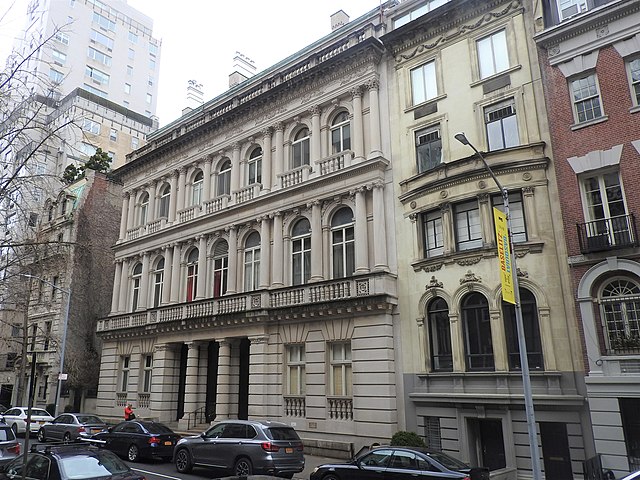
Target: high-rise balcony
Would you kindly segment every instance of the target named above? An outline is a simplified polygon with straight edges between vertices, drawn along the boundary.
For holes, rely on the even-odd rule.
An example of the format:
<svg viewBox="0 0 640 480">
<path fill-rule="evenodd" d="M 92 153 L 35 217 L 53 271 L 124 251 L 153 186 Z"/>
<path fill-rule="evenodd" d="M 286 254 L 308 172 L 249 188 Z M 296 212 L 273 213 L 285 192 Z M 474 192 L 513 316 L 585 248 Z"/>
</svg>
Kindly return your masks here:
<svg viewBox="0 0 640 480">
<path fill-rule="evenodd" d="M 577 224 L 577 229 L 581 254 L 586 254 L 623 248 L 638 246 L 638 240 L 634 215 L 632 214 L 600 219 L 584 223 Z"/>
</svg>

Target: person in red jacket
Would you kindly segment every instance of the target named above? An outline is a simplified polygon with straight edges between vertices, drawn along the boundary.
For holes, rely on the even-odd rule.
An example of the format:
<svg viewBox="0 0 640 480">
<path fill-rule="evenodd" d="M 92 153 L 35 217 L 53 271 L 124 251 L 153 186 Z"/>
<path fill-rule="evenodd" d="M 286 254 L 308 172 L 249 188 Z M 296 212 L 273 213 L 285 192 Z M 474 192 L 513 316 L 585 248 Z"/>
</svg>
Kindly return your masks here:
<svg viewBox="0 0 640 480">
<path fill-rule="evenodd" d="M 124 419 L 127 420 L 131 420 L 135 418 L 135 414 L 133 412 L 133 408 L 131 403 L 127 403 L 127 404 L 124 409 Z"/>
</svg>

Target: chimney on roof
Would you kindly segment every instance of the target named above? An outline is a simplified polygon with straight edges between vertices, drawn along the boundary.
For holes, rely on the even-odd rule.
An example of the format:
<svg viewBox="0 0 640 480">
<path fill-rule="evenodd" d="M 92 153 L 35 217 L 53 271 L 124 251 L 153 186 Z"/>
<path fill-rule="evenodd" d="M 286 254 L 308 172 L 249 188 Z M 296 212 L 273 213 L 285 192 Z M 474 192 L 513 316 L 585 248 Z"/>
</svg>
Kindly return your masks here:
<svg viewBox="0 0 640 480">
<path fill-rule="evenodd" d="M 188 83 L 186 101 L 187 99 L 187 106 L 183 109 L 182 114 L 183 115 L 191 111 L 200 106 L 204 103 L 203 96 L 202 85 L 195 80 L 189 80 Z"/>
<path fill-rule="evenodd" d="M 255 75 L 256 71 L 255 62 L 241 53 L 236 51 L 236 54 L 233 59 L 233 70 L 229 77 L 229 86 L 230 88 L 242 82 Z"/>
<path fill-rule="evenodd" d="M 330 16 L 331 23 L 331 27 L 332 31 L 333 31 L 349 23 L 350 17 L 342 10 L 340 10 Z"/>
</svg>

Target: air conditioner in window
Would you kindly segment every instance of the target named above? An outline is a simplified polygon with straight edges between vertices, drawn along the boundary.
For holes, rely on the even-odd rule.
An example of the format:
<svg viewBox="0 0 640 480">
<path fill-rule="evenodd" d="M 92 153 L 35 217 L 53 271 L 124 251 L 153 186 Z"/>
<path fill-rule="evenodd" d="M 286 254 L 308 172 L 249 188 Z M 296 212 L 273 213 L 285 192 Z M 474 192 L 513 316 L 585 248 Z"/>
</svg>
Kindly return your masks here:
<svg viewBox="0 0 640 480">
<path fill-rule="evenodd" d="M 586 12 L 588 9 L 587 0 L 579 0 L 572 3 L 566 7 L 561 9 L 560 13 L 561 15 L 561 21 L 569 18 L 580 13 Z"/>
</svg>

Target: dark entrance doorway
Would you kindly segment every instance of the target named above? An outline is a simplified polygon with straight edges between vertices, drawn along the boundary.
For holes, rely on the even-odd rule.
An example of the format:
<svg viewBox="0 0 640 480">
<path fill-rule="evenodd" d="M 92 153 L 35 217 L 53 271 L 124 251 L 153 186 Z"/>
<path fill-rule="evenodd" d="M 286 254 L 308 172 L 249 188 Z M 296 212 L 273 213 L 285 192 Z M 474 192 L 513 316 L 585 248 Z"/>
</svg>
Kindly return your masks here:
<svg viewBox="0 0 640 480">
<path fill-rule="evenodd" d="M 216 416 L 217 377 L 219 361 L 219 343 L 212 341 L 208 343 L 207 351 L 208 353 L 206 394 L 205 407 L 205 414 L 207 422 L 210 422 L 214 420 Z"/>
<path fill-rule="evenodd" d="M 188 359 L 188 345 L 182 343 L 180 352 L 179 373 L 179 377 L 177 403 L 176 420 L 180 420 L 184 415 L 184 408 L 186 385 L 187 357 Z"/>
<path fill-rule="evenodd" d="M 502 426 L 502 421 L 498 419 L 472 419 L 470 422 L 470 432 L 475 444 L 479 446 L 479 451 L 476 452 L 481 465 L 488 468 L 492 471 L 506 467 L 506 457 L 504 445 Z"/>
<path fill-rule="evenodd" d="M 13 384 L 3 384 L 0 388 L 0 405 L 7 407 L 11 406 L 11 402 L 13 391 Z"/>
<path fill-rule="evenodd" d="M 239 379 L 238 416 L 239 419 L 248 419 L 249 384 L 249 368 L 250 346 L 250 342 L 246 337 L 240 340 L 239 351 Z"/>
<path fill-rule="evenodd" d="M 544 466 L 545 479 L 550 480 L 564 480 L 573 478 L 569 445 L 566 424 L 557 422 L 539 422 Z"/>
</svg>

